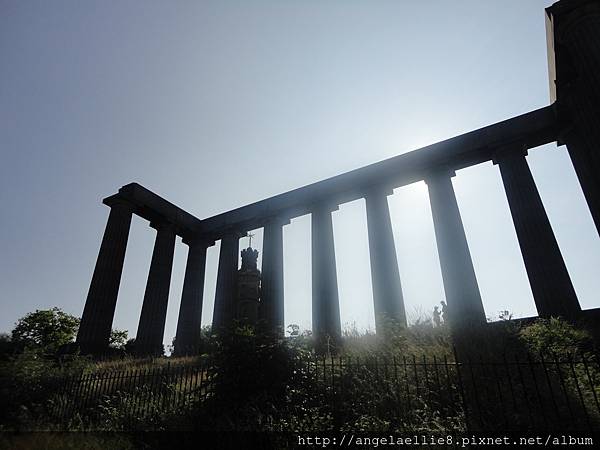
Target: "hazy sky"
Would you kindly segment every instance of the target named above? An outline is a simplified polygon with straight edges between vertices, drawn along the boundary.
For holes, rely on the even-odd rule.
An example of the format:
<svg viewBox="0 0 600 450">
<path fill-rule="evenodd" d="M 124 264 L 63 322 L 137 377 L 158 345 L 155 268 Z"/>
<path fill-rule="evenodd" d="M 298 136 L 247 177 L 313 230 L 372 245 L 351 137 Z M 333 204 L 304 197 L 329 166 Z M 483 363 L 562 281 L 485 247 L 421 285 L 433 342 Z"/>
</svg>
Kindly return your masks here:
<svg viewBox="0 0 600 450">
<path fill-rule="evenodd" d="M 81 315 L 109 210 L 100 200 L 134 180 L 197 216 L 203 218 L 548 105 L 549 101 L 544 16 L 549 1 L 370 1 L 40 1 L 0 0 L 0 198 L 1 202 L 0 269 L 1 302 L 0 331 L 9 331 L 19 317 L 38 308 L 60 307 L 72 314 Z M 533 315 L 535 310 L 497 167 L 489 163 L 460 171 L 453 180 L 487 314 L 496 318 L 499 310 L 509 309 L 518 316 Z M 600 244 L 565 148 L 551 145 L 530 151 L 528 159 L 583 308 L 600 307 Z M 413 319 L 427 314 L 444 297 L 426 187 L 419 183 L 396 190 L 389 200 L 407 310 Z M 343 325 L 374 328 L 364 201 L 343 204 L 333 217 Z M 284 229 L 286 321 L 310 329 L 310 215 L 296 219 Z M 143 219 L 133 219 L 114 325 L 135 337 L 155 233 Z M 165 339 L 170 344 L 175 332 L 187 247 L 177 240 Z M 208 252 L 203 324 L 211 321 L 219 243 Z M 254 241 L 260 250 L 261 230 Z"/>
</svg>

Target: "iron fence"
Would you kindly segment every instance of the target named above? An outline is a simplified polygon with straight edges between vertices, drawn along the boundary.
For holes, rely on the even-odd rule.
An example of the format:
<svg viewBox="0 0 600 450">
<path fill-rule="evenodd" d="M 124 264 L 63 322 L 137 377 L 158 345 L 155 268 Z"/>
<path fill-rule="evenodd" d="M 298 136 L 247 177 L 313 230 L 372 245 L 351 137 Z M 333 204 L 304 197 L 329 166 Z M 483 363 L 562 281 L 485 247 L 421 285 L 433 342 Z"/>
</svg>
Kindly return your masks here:
<svg viewBox="0 0 600 450">
<path fill-rule="evenodd" d="M 418 427 L 425 418 L 437 417 L 437 426 L 446 430 L 462 428 L 467 431 L 535 431 L 543 430 L 600 431 L 600 369 L 596 359 L 564 357 L 503 356 L 492 361 L 477 357 L 470 357 L 458 362 L 448 356 L 430 357 L 412 355 L 398 358 L 365 360 L 344 358 L 322 359 L 313 366 L 314 376 L 322 379 L 335 417 L 340 416 L 339 423 L 344 423 L 348 412 L 360 408 L 371 417 L 384 417 L 391 422 L 402 423 L 411 428 Z M 372 401 L 365 401 L 364 394 L 376 396 Z M 361 381 L 368 382 L 369 386 L 361 386 Z"/>
<path fill-rule="evenodd" d="M 205 398 L 209 391 L 210 379 L 209 368 L 206 364 L 174 366 L 167 364 L 162 366 L 107 370 L 81 374 L 63 379 L 58 392 L 51 402 L 51 415 L 61 423 L 66 424 L 75 417 L 84 418 L 87 423 L 93 423 L 108 414 L 119 414 L 119 423 L 133 425 L 135 421 L 146 421 L 153 416 L 165 415 L 188 408 Z"/>
<path fill-rule="evenodd" d="M 331 413 L 336 429 L 361 420 L 384 420 L 396 428 L 435 427 L 446 430 L 479 431 L 525 431 L 529 430 L 600 431 L 600 368 L 596 358 L 504 356 L 491 361 L 478 357 L 466 358 L 458 363 L 452 355 L 426 357 L 413 355 L 393 358 L 366 358 L 322 357 L 308 361 L 305 368 L 311 391 L 303 393 Z M 209 361 L 201 365 L 163 366 L 84 373 L 63 380 L 58 393 L 52 401 L 52 414 L 63 422 L 76 417 L 86 417 L 89 422 L 100 419 L 108 413 L 118 414 L 125 427 L 139 419 L 149 423 L 151 418 L 176 412 L 180 414 L 202 404 L 212 392 L 213 375 Z"/>
</svg>

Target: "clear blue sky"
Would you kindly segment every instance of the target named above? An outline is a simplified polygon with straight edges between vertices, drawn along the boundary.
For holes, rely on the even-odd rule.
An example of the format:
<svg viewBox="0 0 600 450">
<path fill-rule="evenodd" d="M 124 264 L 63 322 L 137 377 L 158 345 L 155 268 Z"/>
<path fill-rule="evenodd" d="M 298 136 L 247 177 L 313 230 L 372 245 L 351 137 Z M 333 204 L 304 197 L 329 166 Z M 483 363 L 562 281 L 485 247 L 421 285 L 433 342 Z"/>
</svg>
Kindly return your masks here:
<svg viewBox="0 0 600 450">
<path fill-rule="evenodd" d="M 200 218 L 221 212 L 547 105 L 549 101 L 543 7 L 550 1 L 214 1 L 0 1 L 0 174 L 1 224 L 0 243 L 1 331 L 9 331 L 19 317 L 37 308 L 59 307 L 80 316 L 108 214 L 100 199 L 135 180 Z M 487 314 L 496 317 L 499 310 L 509 309 L 519 316 L 531 315 L 535 310 L 497 168 L 490 163 L 460 171 L 454 182 Z M 528 159 L 584 309 L 599 306 L 600 243 L 564 147 L 548 146 L 532 150 Z M 444 297 L 426 190 L 420 183 L 400 189 L 389 200 L 407 309 L 413 318 L 426 314 Z M 359 201 L 344 205 L 333 215 L 343 323 L 363 329 L 374 326 L 364 204 Z M 295 220 L 284 230 L 286 321 L 310 328 L 310 215 Z M 142 219 L 134 219 L 114 325 L 135 336 L 155 232 Z M 166 344 L 174 337 L 187 247 L 177 242 L 165 340 Z M 219 245 L 209 249 L 203 323 L 210 323 Z M 260 250 L 261 232 L 255 240 Z"/>
</svg>

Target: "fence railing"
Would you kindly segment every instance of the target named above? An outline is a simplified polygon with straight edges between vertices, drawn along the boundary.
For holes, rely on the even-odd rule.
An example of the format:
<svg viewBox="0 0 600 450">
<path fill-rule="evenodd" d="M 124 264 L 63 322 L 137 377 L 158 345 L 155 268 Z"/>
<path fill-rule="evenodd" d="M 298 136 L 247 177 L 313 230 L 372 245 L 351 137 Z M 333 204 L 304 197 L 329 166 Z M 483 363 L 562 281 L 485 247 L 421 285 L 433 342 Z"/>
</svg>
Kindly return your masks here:
<svg viewBox="0 0 600 450">
<path fill-rule="evenodd" d="M 353 422 L 358 416 L 376 418 L 407 427 L 423 426 L 424 422 L 434 419 L 437 428 L 471 431 L 524 431 L 529 430 L 600 431 L 600 367 L 595 359 L 560 357 L 504 356 L 491 361 L 476 357 L 457 362 L 450 356 L 410 356 L 390 358 L 357 358 L 327 357 L 314 359 L 305 363 L 311 391 L 304 394 L 330 410 L 336 426 Z M 174 412 L 180 413 L 200 405 L 212 392 L 212 373 L 209 362 L 199 365 L 150 367 L 82 374 L 64 379 L 53 403 L 53 414 L 64 422 L 75 416 L 86 417 L 89 423 L 99 420 L 110 406 L 125 427 L 142 418 L 147 424 L 153 415 L 167 415 Z"/>
<path fill-rule="evenodd" d="M 438 424 L 445 428 L 453 428 L 456 423 L 468 430 L 503 431 L 545 430 L 565 430 L 581 431 L 600 430 L 600 369 L 595 359 L 549 358 L 528 356 L 501 357 L 491 361 L 476 357 L 457 362 L 446 356 L 439 357 L 411 356 L 380 360 L 324 359 L 314 365 L 314 377 L 321 378 L 327 389 L 334 413 L 341 415 L 358 407 L 367 409 L 368 415 L 415 425 L 422 423 L 424 410 L 440 418 Z M 370 394 L 377 393 L 379 398 L 372 401 L 361 401 L 361 387 Z M 369 380 L 371 384 L 366 390 L 358 380 Z"/>
<path fill-rule="evenodd" d="M 168 365 L 127 369 L 115 369 L 81 374 L 63 379 L 58 393 L 52 403 L 52 414 L 62 422 L 66 423 L 75 416 L 85 417 L 91 423 L 100 418 L 110 408 L 120 415 L 120 423 L 133 424 L 135 420 L 143 420 L 155 414 L 167 415 L 176 411 L 182 410 L 202 400 L 209 391 L 210 378 L 207 364 L 174 366 Z"/>
</svg>

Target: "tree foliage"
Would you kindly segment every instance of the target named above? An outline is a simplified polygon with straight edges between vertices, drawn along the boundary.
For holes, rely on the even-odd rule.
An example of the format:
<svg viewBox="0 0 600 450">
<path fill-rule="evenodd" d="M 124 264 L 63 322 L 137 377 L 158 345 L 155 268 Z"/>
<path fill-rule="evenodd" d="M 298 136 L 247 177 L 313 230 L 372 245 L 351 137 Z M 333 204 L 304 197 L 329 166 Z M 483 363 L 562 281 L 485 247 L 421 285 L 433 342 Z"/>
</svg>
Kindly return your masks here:
<svg viewBox="0 0 600 450">
<path fill-rule="evenodd" d="M 576 327 L 564 319 L 553 317 L 549 319 L 540 318 L 520 331 L 520 335 L 532 352 L 552 355 L 556 354 L 561 355 L 569 354 L 573 355 L 589 349 L 593 345 L 590 333 L 586 329 Z"/>
<path fill-rule="evenodd" d="M 38 310 L 27 314 L 18 321 L 11 334 L 11 340 L 16 347 L 22 349 L 26 348 L 42 350 L 49 353 L 55 353 L 60 346 L 73 342 L 77 332 L 80 321 L 80 319 L 63 311 L 57 307 L 46 310 Z"/>
<path fill-rule="evenodd" d="M 67 313 L 57 307 L 45 310 L 38 310 L 28 313 L 17 321 L 10 335 L 0 336 L 0 355 L 7 355 L 13 353 L 20 353 L 26 350 L 39 351 L 48 354 L 56 354 L 63 346 L 74 343 L 80 323 L 80 318 Z M 109 347 L 115 349 L 125 349 L 128 337 L 128 331 L 113 329 L 109 339 Z"/>
<path fill-rule="evenodd" d="M 123 330 L 113 329 L 110 336 L 109 341 L 109 346 L 112 348 L 121 349 L 125 349 L 128 341 L 128 330 Z"/>
</svg>

